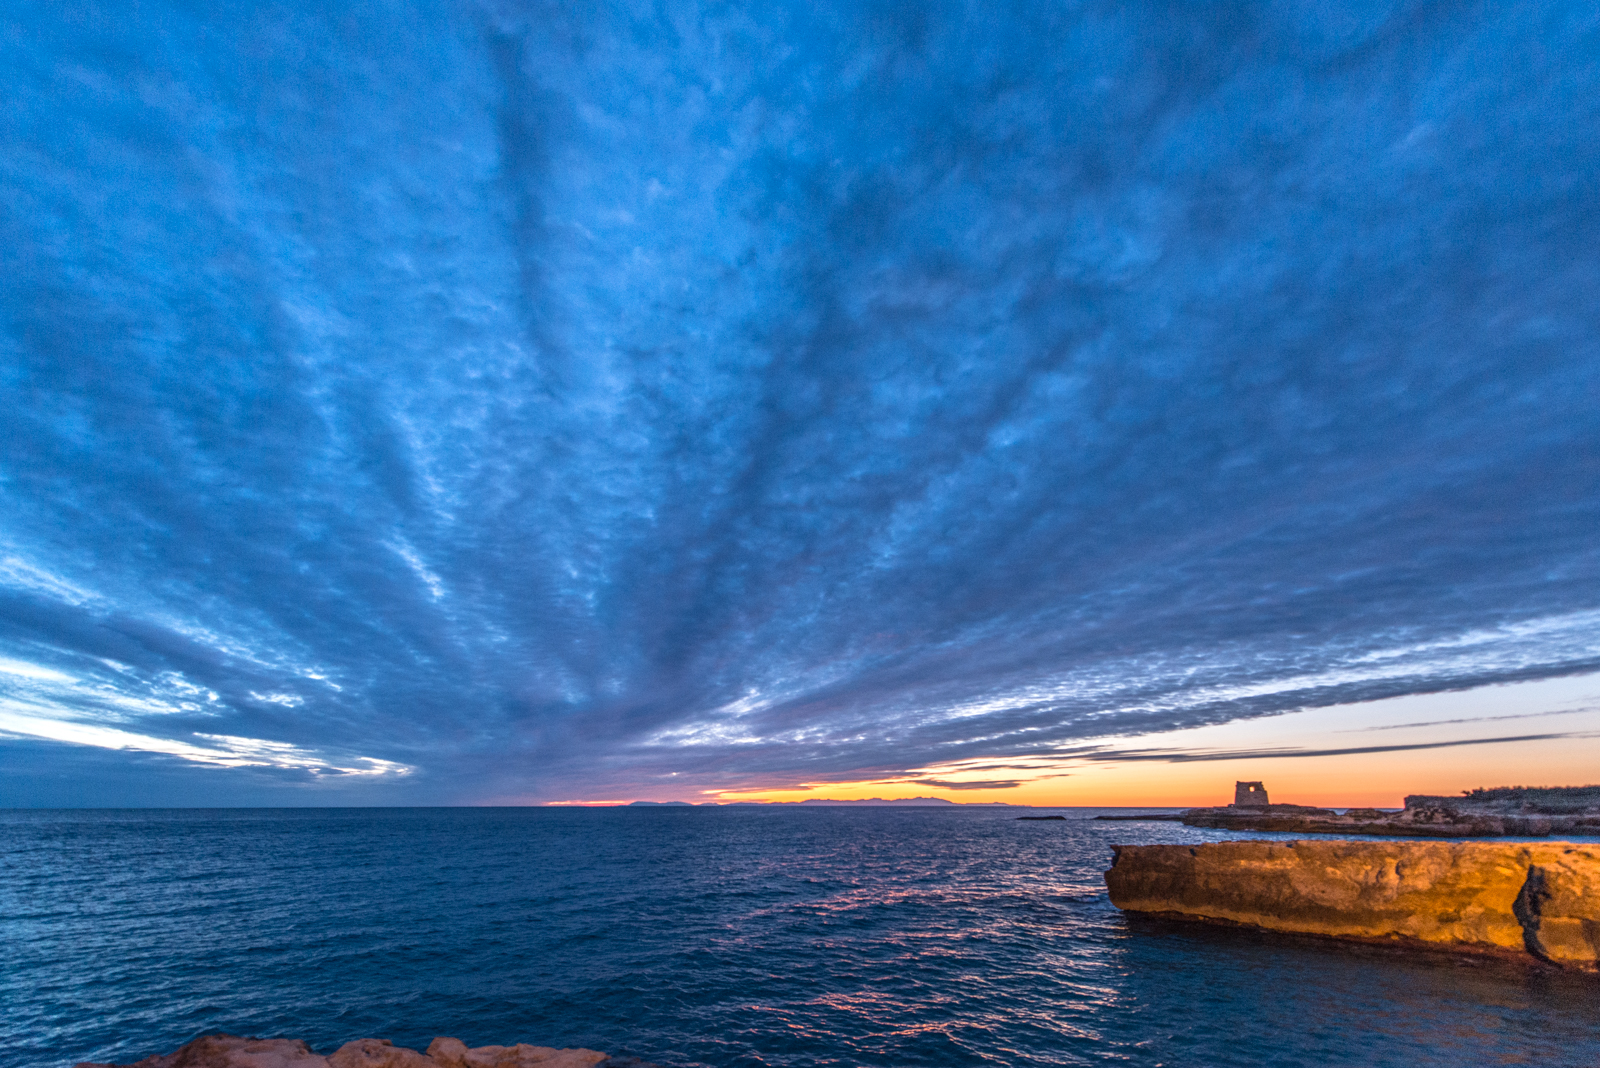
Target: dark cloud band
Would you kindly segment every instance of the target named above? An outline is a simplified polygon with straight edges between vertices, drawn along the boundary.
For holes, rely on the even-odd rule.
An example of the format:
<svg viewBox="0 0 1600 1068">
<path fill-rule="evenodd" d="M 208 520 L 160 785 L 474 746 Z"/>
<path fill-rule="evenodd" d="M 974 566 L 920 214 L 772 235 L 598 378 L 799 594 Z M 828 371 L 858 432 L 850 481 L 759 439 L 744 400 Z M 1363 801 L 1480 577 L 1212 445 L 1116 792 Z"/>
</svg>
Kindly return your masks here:
<svg viewBox="0 0 1600 1068">
<path fill-rule="evenodd" d="M 1147 762 L 1181 763 L 1185 762 L 1342 756 L 1425 750 L 1482 745 L 1499 745 L 1560 739 L 1591 739 L 1600 737 L 1600 732 L 1562 732 L 1552 733 L 1421 742 L 1389 745 L 1333 748 L 1273 747 L 1227 750 L 1150 749 L 1104 750 L 1085 754 L 1078 759 L 1102 763 Z"/>
</svg>

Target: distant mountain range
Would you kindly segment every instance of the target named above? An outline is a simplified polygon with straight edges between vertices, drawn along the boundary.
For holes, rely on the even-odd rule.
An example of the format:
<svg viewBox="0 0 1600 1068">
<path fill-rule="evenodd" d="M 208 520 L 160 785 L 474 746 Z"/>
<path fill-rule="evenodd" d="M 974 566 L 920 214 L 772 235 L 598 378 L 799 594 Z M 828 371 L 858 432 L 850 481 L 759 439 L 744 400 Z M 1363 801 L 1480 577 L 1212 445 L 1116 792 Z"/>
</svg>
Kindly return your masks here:
<svg viewBox="0 0 1600 1068">
<path fill-rule="evenodd" d="M 883 799 L 879 798 L 843 800 L 815 798 L 797 802 L 744 801 L 728 802 L 702 802 L 697 806 L 690 802 L 676 801 L 661 802 L 653 801 L 636 801 L 629 803 L 628 807 L 644 806 L 649 807 L 684 807 L 775 806 L 883 806 L 906 807 L 929 806 L 980 807 L 1032 807 L 1011 805 L 1000 802 L 978 802 L 960 803 L 934 797 L 918 797 L 903 799 Z"/>
</svg>

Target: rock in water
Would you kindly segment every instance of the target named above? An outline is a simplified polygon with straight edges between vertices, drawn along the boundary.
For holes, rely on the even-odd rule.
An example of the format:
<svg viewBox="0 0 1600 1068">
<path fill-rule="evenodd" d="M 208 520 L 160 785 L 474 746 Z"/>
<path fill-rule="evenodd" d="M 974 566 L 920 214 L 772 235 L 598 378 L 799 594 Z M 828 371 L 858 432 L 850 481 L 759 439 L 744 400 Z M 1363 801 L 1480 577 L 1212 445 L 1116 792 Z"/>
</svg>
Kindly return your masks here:
<svg viewBox="0 0 1600 1068">
<path fill-rule="evenodd" d="M 128 1066 L 81 1063 L 76 1068 L 247 1068 L 328 1068 L 328 1059 L 313 1053 L 303 1041 L 284 1039 L 255 1039 L 223 1034 L 216 1034 L 195 1039 L 171 1054 L 151 1056 Z"/>
<path fill-rule="evenodd" d="M 396 1045 L 385 1039 L 362 1039 L 349 1042 L 327 1057 L 313 1053 L 303 1041 L 286 1039 L 259 1039 L 220 1034 L 198 1038 L 171 1054 L 150 1057 L 127 1066 L 80 1064 L 76 1068 L 659 1068 L 633 1057 L 614 1057 L 588 1049 L 558 1049 L 524 1044 L 470 1048 L 455 1038 L 435 1038 L 425 1055 Z"/>
<path fill-rule="evenodd" d="M 1112 903 L 1126 911 L 1373 942 L 1390 942 L 1542 960 L 1563 967 L 1594 971 L 1600 954 L 1600 848 L 1569 843 L 1510 844 L 1493 842 L 1366 842 L 1320 840 L 1316 841 L 1238 841 L 1198 845 L 1114 846 L 1116 858 L 1105 876 Z"/>
</svg>

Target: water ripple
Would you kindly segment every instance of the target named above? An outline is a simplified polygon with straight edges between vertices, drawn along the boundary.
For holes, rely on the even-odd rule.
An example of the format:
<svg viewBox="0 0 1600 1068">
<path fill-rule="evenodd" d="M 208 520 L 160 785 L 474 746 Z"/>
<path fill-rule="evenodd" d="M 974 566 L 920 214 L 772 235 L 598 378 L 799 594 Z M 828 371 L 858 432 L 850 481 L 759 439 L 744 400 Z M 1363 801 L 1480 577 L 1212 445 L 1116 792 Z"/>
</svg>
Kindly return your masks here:
<svg viewBox="0 0 1600 1068">
<path fill-rule="evenodd" d="M 1600 1060 L 1600 983 L 1508 966 L 1126 919 L 1106 901 L 1101 876 L 1114 841 L 1202 841 L 1227 835 L 1168 824 L 1019 823 L 994 810 L 478 810 L 271 810 L 0 813 L 0 1063 L 54 1067 L 82 1060 L 131 1060 L 214 1030 L 303 1037 L 324 1051 L 358 1035 L 380 1035 L 417 1048 L 443 1033 L 477 1044 L 525 1040 L 629 1052 L 685 1068 L 1034 1065 L 1307 1066 L 1593 1065 Z"/>
</svg>

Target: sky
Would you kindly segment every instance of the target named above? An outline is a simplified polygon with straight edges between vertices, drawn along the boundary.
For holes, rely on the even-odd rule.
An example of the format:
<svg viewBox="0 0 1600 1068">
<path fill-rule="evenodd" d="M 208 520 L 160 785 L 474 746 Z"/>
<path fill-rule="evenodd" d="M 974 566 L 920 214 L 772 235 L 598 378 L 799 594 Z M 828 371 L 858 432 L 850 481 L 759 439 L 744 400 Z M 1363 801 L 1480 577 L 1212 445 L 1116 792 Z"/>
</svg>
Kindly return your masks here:
<svg viewBox="0 0 1600 1068">
<path fill-rule="evenodd" d="M 916 795 L 1040 804 L 1215 804 L 1237 778 L 1266 779 L 1275 800 L 1397 805 L 1403 793 L 1600 779 L 1600 10 L 1582 2 L 852 3 L 92 3 L 16 0 L 0 35 L 0 800 L 1 805 L 450 804 Z"/>
</svg>

